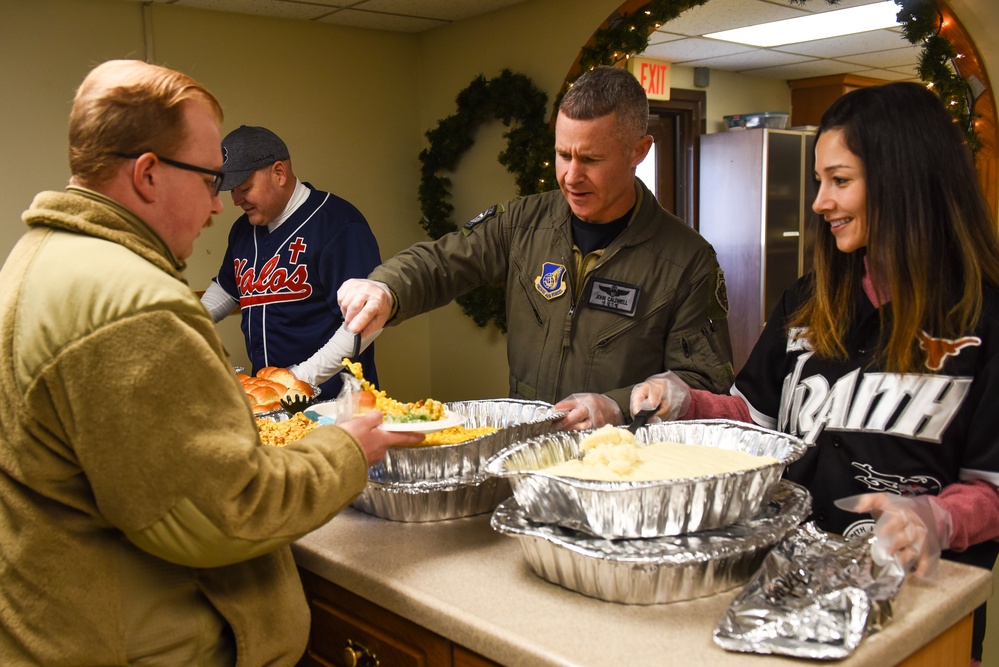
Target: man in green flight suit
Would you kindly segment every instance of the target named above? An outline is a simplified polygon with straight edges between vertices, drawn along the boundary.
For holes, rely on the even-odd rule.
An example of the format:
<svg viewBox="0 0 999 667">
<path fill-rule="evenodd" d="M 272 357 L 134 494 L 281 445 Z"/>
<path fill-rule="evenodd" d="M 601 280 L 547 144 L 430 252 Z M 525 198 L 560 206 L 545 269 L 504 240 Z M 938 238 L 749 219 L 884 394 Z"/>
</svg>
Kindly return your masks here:
<svg viewBox="0 0 999 667">
<path fill-rule="evenodd" d="M 628 412 L 631 387 L 654 373 L 672 371 L 691 387 L 726 393 L 734 379 L 728 330 L 724 278 L 712 247 L 688 225 L 663 209 L 634 173 L 654 142 L 647 133 L 648 101 L 640 84 L 628 71 L 602 66 L 580 76 L 560 102 L 555 135 L 556 170 L 560 190 L 523 197 L 492 206 L 456 231 L 436 241 L 415 244 L 378 266 L 366 280 L 347 280 L 337 296 L 348 328 L 365 335 L 441 306 L 480 285 L 504 284 L 509 335 L 510 397 L 554 402 L 568 414 L 560 421 L 561 428 L 589 428 L 623 421 Z"/>
</svg>

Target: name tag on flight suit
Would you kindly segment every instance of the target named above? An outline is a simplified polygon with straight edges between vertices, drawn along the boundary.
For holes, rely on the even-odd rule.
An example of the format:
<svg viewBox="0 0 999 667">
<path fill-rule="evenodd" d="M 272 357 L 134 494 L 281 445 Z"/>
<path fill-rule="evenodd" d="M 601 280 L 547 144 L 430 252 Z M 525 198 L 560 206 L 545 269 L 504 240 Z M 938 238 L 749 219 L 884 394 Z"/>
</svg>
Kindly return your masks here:
<svg viewBox="0 0 999 667">
<path fill-rule="evenodd" d="M 591 284 L 588 302 L 590 307 L 633 317 L 637 310 L 640 291 L 639 286 L 603 279 L 594 279 Z"/>
</svg>

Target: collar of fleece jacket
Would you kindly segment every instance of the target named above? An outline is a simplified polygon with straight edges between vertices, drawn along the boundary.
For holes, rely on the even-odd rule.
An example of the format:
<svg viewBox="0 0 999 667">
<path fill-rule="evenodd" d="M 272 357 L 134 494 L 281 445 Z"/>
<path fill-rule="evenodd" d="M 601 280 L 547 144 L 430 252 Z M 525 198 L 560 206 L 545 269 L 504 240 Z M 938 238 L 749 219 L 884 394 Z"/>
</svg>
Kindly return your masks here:
<svg viewBox="0 0 999 667">
<path fill-rule="evenodd" d="M 175 257 L 162 239 L 139 217 L 115 201 L 94 191 L 76 186 L 68 186 L 65 192 L 46 191 L 38 194 L 22 218 L 30 227 L 45 226 L 104 239 L 124 246 L 179 280 L 186 282 L 181 273 L 186 266 L 185 262 Z"/>
</svg>

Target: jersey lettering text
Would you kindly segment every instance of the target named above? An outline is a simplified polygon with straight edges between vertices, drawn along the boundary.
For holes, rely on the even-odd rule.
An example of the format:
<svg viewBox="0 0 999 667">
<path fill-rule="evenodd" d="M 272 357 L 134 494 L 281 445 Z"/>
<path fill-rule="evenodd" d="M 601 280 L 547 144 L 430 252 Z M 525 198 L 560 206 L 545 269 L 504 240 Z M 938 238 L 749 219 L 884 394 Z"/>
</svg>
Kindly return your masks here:
<svg viewBox="0 0 999 667">
<path fill-rule="evenodd" d="M 241 308 L 270 303 L 298 301 L 309 297 L 312 293 L 312 287 L 308 280 L 308 270 L 306 265 L 299 265 L 289 273 L 287 268 L 277 266 L 280 258 L 276 256 L 268 260 L 261 269 L 259 275 L 255 275 L 254 267 L 247 267 L 247 259 L 241 259 L 234 261 L 237 283 L 241 295 L 240 300 Z"/>
<path fill-rule="evenodd" d="M 935 374 L 866 372 L 856 369 L 841 377 L 831 387 L 827 378 L 820 374 L 804 377 L 804 367 L 814 354 L 802 335 L 804 329 L 793 329 L 788 334 L 786 351 L 805 351 L 796 358 L 794 368 L 784 379 L 781 401 L 777 424 L 779 430 L 806 438 L 815 436 L 822 430 L 869 432 L 939 443 L 946 429 L 958 412 L 970 389 L 972 378 Z"/>
</svg>

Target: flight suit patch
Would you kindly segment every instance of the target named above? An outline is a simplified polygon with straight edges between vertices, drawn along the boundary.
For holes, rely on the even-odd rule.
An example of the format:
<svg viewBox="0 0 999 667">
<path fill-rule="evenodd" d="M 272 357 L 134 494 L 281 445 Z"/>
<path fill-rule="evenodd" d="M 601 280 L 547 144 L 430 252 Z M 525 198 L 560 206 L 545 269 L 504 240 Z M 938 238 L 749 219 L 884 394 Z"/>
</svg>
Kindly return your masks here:
<svg viewBox="0 0 999 667">
<path fill-rule="evenodd" d="M 713 284 L 713 288 L 711 291 L 711 300 L 708 311 L 711 318 L 718 319 L 726 317 L 729 312 L 729 304 L 725 279 L 723 270 L 718 267 L 712 280 Z"/>
<path fill-rule="evenodd" d="M 593 279 L 588 300 L 589 307 L 633 317 L 636 312 L 641 288 L 638 286 L 605 279 Z"/>
<path fill-rule="evenodd" d="M 535 278 L 534 284 L 539 292 L 545 299 L 550 300 L 563 295 L 566 291 L 565 277 L 566 271 L 566 266 L 549 262 L 544 262 L 542 268 L 542 274 Z"/>
<path fill-rule="evenodd" d="M 472 230 L 474 227 L 483 222 L 497 213 L 499 209 L 499 205 L 493 205 L 488 208 L 464 224 L 464 230 Z"/>
</svg>

